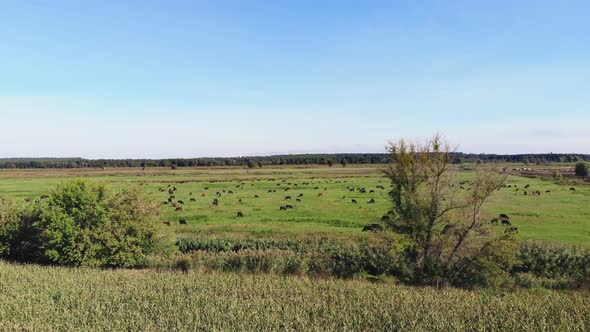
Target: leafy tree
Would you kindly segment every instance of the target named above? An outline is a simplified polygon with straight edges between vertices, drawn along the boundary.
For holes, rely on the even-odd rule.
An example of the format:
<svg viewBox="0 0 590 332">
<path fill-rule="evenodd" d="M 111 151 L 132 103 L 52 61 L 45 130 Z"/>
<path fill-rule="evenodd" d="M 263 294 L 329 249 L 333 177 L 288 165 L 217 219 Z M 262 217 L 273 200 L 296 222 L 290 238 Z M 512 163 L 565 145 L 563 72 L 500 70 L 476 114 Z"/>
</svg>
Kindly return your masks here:
<svg viewBox="0 0 590 332">
<path fill-rule="evenodd" d="M 563 179 L 563 176 L 560 170 L 554 170 L 553 172 L 553 176 L 554 180 L 559 181 Z"/>
<path fill-rule="evenodd" d="M 346 159 L 342 159 L 341 162 L 342 167 L 344 167 L 344 168 L 348 165 L 348 161 Z"/>
<path fill-rule="evenodd" d="M 332 167 L 334 164 L 334 160 L 330 159 L 329 158 L 326 162 L 329 167 Z"/>
<path fill-rule="evenodd" d="M 575 174 L 576 176 L 584 178 L 588 176 L 589 174 L 589 165 L 586 163 L 577 163 L 575 166 Z"/>
<path fill-rule="evenodd" d="M 495 250 L 506 242 L 513 243 L 514 234 L 509 233 L 496 236 L 480 218 L 480 212 L 486 201 L 505 181 L 506 176 L 491 168 L 479 168 L 477 174 L 470 184 L 471 190 L 463 191 L 457 183 L 454 172 L 450 166 L 453 159 L 450 147 L 437 134 L 424 145 L 408 143 L 404 140 L 388 145 L 394 161 L 383 173 L 391 180 L 392 188 L 390 194 L 393 205 L 391 218 L 386 224 L 392 230 L 409 238 L 412 244 L 407 247 L 407 251 L 413 262 L 414 275 L 417 281 L 424 282 L 435 276 L 443 277 L 457 284 L 462 284 L 466 278 L 479 283 L 489 282 L 497 273 L 481 269 L 497 264 L 510 265 L 515 258 L 511 251 L 495 257 Z M 484 273 L 475 277 L 469 273 Z"/>
</svg>

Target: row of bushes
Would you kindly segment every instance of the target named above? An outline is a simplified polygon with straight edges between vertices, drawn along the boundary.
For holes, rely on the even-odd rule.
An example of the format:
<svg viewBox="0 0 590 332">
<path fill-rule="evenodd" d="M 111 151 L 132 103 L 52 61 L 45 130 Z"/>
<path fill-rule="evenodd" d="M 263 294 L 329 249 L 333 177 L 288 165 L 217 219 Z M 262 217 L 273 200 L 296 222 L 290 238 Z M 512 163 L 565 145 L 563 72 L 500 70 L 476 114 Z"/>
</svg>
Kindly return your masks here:
<svg viewBox="0 0 590 332">
<path fill-rule="evenodd" d="M 371 239 L 360 242 L 346 242 L 329 239 L 305 240 L 237 239 L 209 238 L 185 240 L 178 241 L 178 245 L 182 253 L 189 253 L 198 258 L 197 262 L 206 257 L 204 265 L 208 267 L 215 267 L 225 270 L 246 270 L 254 272 L 270 270 L 282 270 L 273 267 L 280 266 L 294 267 L 284 269 L 290 273 L 333 276 L 341 278 L 348 278 L 363 272 L 369 273 L 373 275 L 394 275 L 404 278 L 405 274 L 402 268 L 403 255 L 392 250 L 393 239 L 387 236 L 379 236 L 375 235 Z"/>
<path fill-rule="evenodd" d="M 236 271 L 291 273 L 330 276 L 345 278 L 361 275 L 384 276 L 392 276 L 401 281 L 413 281 L 411 261 L 406 254 L 395 249 L 398 240 L 384 235 L 373 235 L 366 240 L 356 243 L 324 239 L 310 240 L 239 239 L 217 238 L 184 239 L 177 242 L 179 247 L 184 254 L 179 261 L 181 267 L 197 265 L 212 269 Z M 495 284 L 514 284 L 527 287 L 564 288 L 579 287 L 580 282 L 590 278 L 590 249 L 576 247 L 532 242 L 524 242 L 517 252 L 518 263 L 495 278 Z M 475 265 L 456 276 L 457 280 L 447 280 L 448 283 L 470 287 L 489 283 L 491 278 L 487 270 Z"/>
</svg>

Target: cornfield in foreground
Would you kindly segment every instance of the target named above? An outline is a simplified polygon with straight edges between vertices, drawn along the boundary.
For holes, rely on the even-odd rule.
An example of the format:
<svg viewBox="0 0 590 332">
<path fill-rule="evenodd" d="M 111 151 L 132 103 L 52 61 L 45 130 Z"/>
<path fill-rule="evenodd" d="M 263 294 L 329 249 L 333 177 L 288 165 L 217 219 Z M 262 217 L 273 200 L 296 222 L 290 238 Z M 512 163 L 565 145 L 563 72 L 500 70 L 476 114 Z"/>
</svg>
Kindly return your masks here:
<svg viewBox="0 0 590 332">
<path fill-rule="evenodd" d="M 0 262 L 0 331 L 28 330 L 33 331 L 74 330 L 91 331 L 192 331 L 196 330 L 211 331 L 241 330 L 252 331 L 278 330 L 347 331 L 401 330 L 406 331 L 441 331 L 462 330 L 509 331 L 514 330 L 537 331 L 590 331 L 590 295 L 586 292 L 565 292 L 538 290 L 508 292 L 470 291 L 452 289 L 440 290 L 371 283 L 359 280 L 326 280 L 297 277 L 283 277 L 270 274 L 237 274 L 193 271 L 187 274 L 149 270 L 129 270 L 113 271 L 14 265 Z"/>
</svg>

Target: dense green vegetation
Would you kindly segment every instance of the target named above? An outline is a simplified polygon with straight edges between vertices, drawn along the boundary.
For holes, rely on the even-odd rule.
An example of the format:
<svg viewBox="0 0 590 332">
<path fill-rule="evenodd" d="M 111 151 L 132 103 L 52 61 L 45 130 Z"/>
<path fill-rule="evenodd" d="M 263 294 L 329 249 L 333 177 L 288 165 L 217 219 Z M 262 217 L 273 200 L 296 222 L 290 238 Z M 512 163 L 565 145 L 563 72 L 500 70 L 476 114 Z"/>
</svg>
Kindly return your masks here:
<svg viewBox="0 0 590 332">
<path fill-rule="evenodd" d="M 292 330 L 352 331 L 369 330 L 447 331 L 464 330 L 509 331 L 516 330 L 545 331 L 587 331 L 590 327 L 586 318 L 590 316 L 590 297 L 587 293 L 537 290 L 521 290 L 501 292 L 404 287 L 387 283 L 372 283 L 356 280 L 311 279 L 299 277 L 282 277 L 271 274 L 240 274 L 209 272 L 200 270 L 189 273 L 160 272 L 151 270 L 135 271 L 58 268 L 12 265 L 0 262 L 0 330 L 63 330 L 108 331 L 134 330 L 149 331 L 236 330 L 259 331 Z"/>
<path fill-rule="evenodd" d="M 26 206 L 20 206 L 5 198 L 0 199 L 0 258 L 17 261 L 77 266 L 122 267 L 133 267 L 144 266 L 149 255 L 155 253 L 163 243 L 158 243 L 157 226 L 160 220 L 159 206 L 147 198 L 143 192 L 137 188 L 126 188 L 114 193 L 109 191 L 102 185 L 93 184 L 83 180 L 76 180 L 60 184 L 47 195 L 34 201 L 27 200 Z"/>
</svg>

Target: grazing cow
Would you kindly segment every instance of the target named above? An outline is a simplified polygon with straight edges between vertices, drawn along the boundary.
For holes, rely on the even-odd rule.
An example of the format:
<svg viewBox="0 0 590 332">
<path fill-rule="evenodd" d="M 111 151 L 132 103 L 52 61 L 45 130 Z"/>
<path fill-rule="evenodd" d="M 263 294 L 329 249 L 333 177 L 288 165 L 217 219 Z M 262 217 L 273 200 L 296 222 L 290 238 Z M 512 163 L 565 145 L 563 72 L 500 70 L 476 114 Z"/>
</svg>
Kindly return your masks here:
<svg viewBox="0 0 590 332">
<path fill-rule="evenodd" d="M 212 203 L 212 205 L 217 206 L 219 205 L 219 201 L 216 199 L 214 199 Z"/>
<path fill-rule="evenodd" d="M 500 214 L 500 218 L 503 219 L 508 220 L 510 219 L 508 215 L 506 214 Z"/>
<path fill-rule="evenodd" d="M 39 198 L 42 199 L 47 199 L 51 196 L 47 195 L 43 195 Z"/>
<path fill-rule="evenodd" d="M 194 198 L 190 198 L 191 203 L 192 202 L 196 202 L 196 199 Z"/>
<path fill-rule="evenodd" d="M 297 198 L 296 201 L 297 202 L 301 202 L 301 199 Z"/>
<path fill-rule="evenodd" d="M 545 193 L 551 193 L 551 191 L 550 190 L 546 190 Z"/>
<path fill-rule="evenodd" d="M 575 192 L 577 190 L 573 187 L 571 187 L 570 190 L 571 191 Z"/>
<path fill-rule="evenodd" d="M 506 219 L 502 219 L 502 225 L 511 226 L 511 224 L 510 220 Z"/>
<path fill-rule="evenodd" d="M 390 216 L 386 215 L 384 215 L 381 219 L 382 222 L 391 222 L 392 220 Z"/>
<path fill-rule="evenodd" d="M 321 192 L 319 193 L 318 193 L 317 197 L 321 197 L 325 195 L 323 194 L 325 193 Z"/>
<path fill-rule="evenodd" d="M 192 196 L 194 194 L 191 192 L 189 192 L 189 196 Z"/>
<path fill-rule="evenodd" d="M 498 225 L 499 220 L 497 219 L 499 218 L 493 218 L 490 223 L 493 225 Z"/>
<path fill-rule="evenodd" d="M 518 230 L 518 228 L 513 226 L 505 229 L 505 233 L 510 233 L 519 231 Z"/>
<path fill-rule="evenodd" d="M 206 193 L 202 193 L 201 196 L 204 197 L 208 196 L 208 194 Z"/>
<path fill-rule="evenodd" d="M 242 200 L 241 198 L 237 201 L 241 204 L 242 204 Z"/>
<path fill-rule="evenodd" d="M 362 231 L 365 232 L 369 231 L 373 232 L 382 231 L 384 230 L 383 226 L 379 224 L 371 224 L 363 227 Z"/>
<path fill-rule="evenodd" d="M 293 198 L 291 196 L 287 196 L 283 199 L 286 200 L 290 200 Z"/>
<path fill-rule="evenodd" d="M 530 186 L 529 184 L 525 185 L 524 189 L 525 188 L 526 189 L 530 188 Z"/>
<path fill-rule="evenodd" d="M 368 202 L 370 204 L 374 204 L 376 202 L 375 199 L 371 198 Z"/>
<path fill-rule="evenodd" d="M 182 218 L 180 219 L 179 220 L 179 224 L 182 225 L 187 225 L 187 223 L 186 219 Z"/>
<path fill-rule="evenodd" d="M 254 195 L 254 198 L 259 198 L 259 195 Z"/>
<path fill-rule="evenodd" d="M 185 204 L 183 200 L 178 200 L 178 203 L 181 204 Z"/>
<path fill-rule="evenodd" d="M 167 201 L 162 201 L 162 205 L 166 205 L 170 203 Z"/>
<path fill-rule="evenodd" d="M 300 198 L 304 196 L 305 195 L 302 193 L 297 196 Z"/>
<path fill-rule="evenodd" d="M 314 190 L 319 190 L 319 187 L 315 187 Z"/>
<path fill-rule="evenodd" d="M 284 206 L 280 206 L 280 210 L 282 211 L 286 211 L 286 207 Z"/>
<path fill-rule="evenodd" d="M 525 190 L 524 193 L 524 195 L 527 195 L 528 194 Z"/>
<path fill-rule="evenodd" d="M 358 202 L 354 199 L 353 198 L 351 202 L 354 204 L 355 204 Z"/>
<path fill-rule="evenodd" d="M 369 193 L 375 193 L 375 191 L 374 190 L 370 190 Z"/>
<path fill-rule="evenodd" d="M 171 222 L 169 221 L 165 221 L 167 222 L 163 222 L 164 225 L 171 226 Z"/>
<path fill-rule="evenodd" d="M 180 206 L 177 206 L 175 209 L 175 211 L 179 212 L 177 211 L 181 211 L 184 209 Z"/>
<path fill-rule="evenodd" d="M 241 212 L 237 212 L 237 217 L 240 218 L 244 217 L 243 212 L 239 211 Z"/>
<path fill-rule="evenodd" d="M 228 191 L 228 194 L 234 194 L 234 192 L 232 191 Z"/>
<path fill-rule="evenodd" d="M 31 198 L 30 197 L 26 197 L 25 199 L 24 197 L 24 201 L 27 203 L 31 202 Z"/>
</svg>

